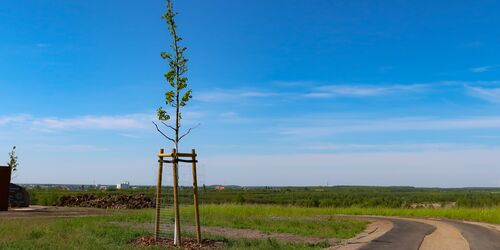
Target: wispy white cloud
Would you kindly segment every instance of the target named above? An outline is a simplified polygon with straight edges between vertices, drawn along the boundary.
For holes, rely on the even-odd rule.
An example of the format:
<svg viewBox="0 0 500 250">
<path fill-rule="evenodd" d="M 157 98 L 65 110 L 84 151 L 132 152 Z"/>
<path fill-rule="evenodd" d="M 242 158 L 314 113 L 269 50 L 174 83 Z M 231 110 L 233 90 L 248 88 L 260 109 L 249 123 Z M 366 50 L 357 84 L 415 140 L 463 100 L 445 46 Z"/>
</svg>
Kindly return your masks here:
<svg viewBox="0 0 500 250">
<path fill-rule="evenodd" d="M 219 120 L 224 122 L 233 123 L 244 123 L 251 122 L 252 120 L 252 119 L 245 117 L 241 116 L 239 113 L 230 111 L 231 112 L 224 112 L 219 115 Z"/>
<path fill-rule="evenodd" d="M 492 88 L 476 87 L 466 86 L 466 90 L 467 89 L 469 94 L 475 97 L 491 102 L 496 103 L 500 103 L 500 88 Z"/>
<path fill-rule="evenodd" d="M 382 96 L 394 94 L 413 93 L 422 91 L 429 86 L 422 84 L 412 84 L 410 85 L 385 85 L 381 86 L 373 85 L 327 85 L 313 88 L 311 92 L 305 95 L 305 97 L 318 98 L 341 97 L 367 97 Z"/>
<path fill-rule="evenodd" d="M 348 152 L 352 151 L 357 152 L 370 152 L 389 151 L 393 152 L 406 151 L 429 151 L 452 150 L 477 149 L 486 147 L 484 145 L 468 144 L 444 143 L 413 143 L 391 144 L 336 144 L 324 143 L 322 144 L 307 145 L 303 147 L 306 150 L 321 151 Z"/>
<path fill-rule="evenodd" d="M 228 102 L 241 100 L 247 98 L 258 98 L 269 97 L 278 95 L 278 93 L 269 91 L 261 90 L 241 90 L 237 89 L 227 90 L 217 89 L 203 92 L 199 92 L 196 96 L 196 99 L 203 102 Z"/>
<path fill-rule="evenodd" d="M 196 99 L 203 102 L 233 102 L 254 99 L 273 97 L 278 97 L 281 99 L 291 99 L 295 100 L 299 98 L 324 98 L 347 97 L 357 98 L 376 97 L 382 97 L 398 95 L 424 94 L 433 91 L 448 88 L 454 88 L 458 90 L 463 87 L 467 93 L 467 86 L 492 86 L 499 85 L 500 81 L 460 81 L 455 80 L 451 81 L 442 81 L 418 83 L 406 84 L 402 83 L 390 84 L 361 84 L 353 83 L 331 84 L 322 82 L 308 81 L 274 81 L 269 84 L 275 86 L 275 90 L 259 89 L 218 89 L 202 91 L 197 94 Z"/>
<path fill-rule="evenodd" d="M 14 123 L 20 123 L 25 122 L 31 118 L 31 116 L 26 114 L 16 114 L 18 115 L 6 116 L 0 116 L 0 126 L 2 125 L 6 125 Z"/>
<path fill-rule="evenodd" d="M 471 68 L 470 71 L 474 73 L 481 73 L 489 71 L 500 67 L 500 65 L 486 65 L 488 66 L 483 66 Z"/>
<path fill-rule="evenodd" d="M 115 131 L 151 129 L 153 125 L 150 122 L 158 119 L 153 112 L 150 113 L 144 113 L 117 115 L 93 115 L 70 117 L 37 117 L 25 114 L 0 117 L 0 126 L 22 126 L 26 128 L 29 128 L 34 131 L 51 132 L 70 130 L 106 130 Z M 206 114 L 204 111 L 187 110 L 182 113 L 182 125 L 190 125 L 198 123 Z M 132 137 L 130 133 L 120 133 L 120 135 Z"/>
<path fill-rule="evenodd" d="M 132 115 L 110 116 L 86 116 L 71 118 L 44 118 L 34 119 L 32 123 L 34 129 L 49 130 L 74 129 L 100 129 L 111 130 L 134 129 L 139 129 L 147 127 L 150 122 L 155 119 L 153 115 L 141 114 L 130 114 Z"/>
<path fill-rule="evenodd" d="M 123 134 L 118 134 L 123 137 L 135 139 L 138 139 L 143 138 L 141 136 L 133 134 L 121 133 Z"/>
<path fill-rule="evenodd" d="M 312 87 L 316 86 L 321 85 L 321 83 L 314 81 L 272 81 L 271 84 L 272 85 L 279 87 L 295 88 L 296 87 Z"/>
<path fill-rule="evenodd" d="M 33 149 L 38 151 L 57 152 L 95 152 L 108 151 L 109 149 L 105 147 L 93 145 L 81 144 L 63 144 L 65 145 L 59 144 L 36 144 L 28 147 L 29 149 Z"/>
<path fill-rule="evenodd" d="M 410 131 L 429 131 L 452 130 L 489 129 L 500 129 L 500 117 L 496 116 L 490 117 L 480 117 L 458 118 L 453 119 L 431 118 L 410 117 L 406 118 L 380 119 L 376 120 L 372 119 L 348 120 L 344 120 L 340 121 L 325 117 L 308 118 L 295 121 L 292 125 L 279 126 L 276 128 L 278 133 L 287 136 L 318 137 L 344 133 L 363 132 L 387 132 Z M 314 124 L 310 123 L 314 120 Z"/>
</svg>

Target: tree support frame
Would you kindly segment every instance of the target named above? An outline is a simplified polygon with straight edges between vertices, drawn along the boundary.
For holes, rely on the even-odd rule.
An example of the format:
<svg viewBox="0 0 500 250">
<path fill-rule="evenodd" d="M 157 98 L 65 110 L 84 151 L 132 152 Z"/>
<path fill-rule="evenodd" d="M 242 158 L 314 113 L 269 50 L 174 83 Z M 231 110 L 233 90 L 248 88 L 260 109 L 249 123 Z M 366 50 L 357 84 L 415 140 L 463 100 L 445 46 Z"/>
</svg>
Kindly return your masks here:
<svg viewBox="0 0 500 250">
<path fill-rule="evenodd" d="M 156 191 L 156 200 L 155 223 L 155 239 L 158 240 L 160 236 L 160 220 L 161 198 L 162 176 L 164 163 L 172 163 L 173 185 L 173 195 L 175 223 L 174 228 L 174 243 L 177 247 L 182 245 L 180 221 L 179 200 L 178 187 L 178 171 L 179 163 L 192 163 L 193 190 L 193 194 L 195 214 L 195 222 L 197 242 L 201 244 L 201 233 L 200 216 L 198 198 L 197 166 L 197 155 L 194 148 L 191 153 L 178 153 L 174 148 L 171 153 L 165 153 L 164 149 L 160 149 L 158 156 L 158 175 Z"/>
</svg>

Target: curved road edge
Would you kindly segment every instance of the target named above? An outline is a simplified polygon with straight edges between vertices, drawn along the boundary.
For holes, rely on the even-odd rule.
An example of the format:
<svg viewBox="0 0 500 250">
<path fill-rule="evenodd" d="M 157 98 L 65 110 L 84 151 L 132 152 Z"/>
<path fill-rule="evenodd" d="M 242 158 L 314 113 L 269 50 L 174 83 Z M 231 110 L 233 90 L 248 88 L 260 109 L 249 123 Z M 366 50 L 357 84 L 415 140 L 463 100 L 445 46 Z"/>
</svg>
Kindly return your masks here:
<svg viewBox="0 0 500 250">
<path fill-rule="evenodd" d="M 381 225 L 390 223 L 393 227 L 387 227 L 376 230 L 377 234 L 368 235 L 349 240 L 340 245 L 329 248 L 329 249 L 344 250 L 349 250 L 360 249 L 364 250 L 368 249 L 372 250 L 383 249 L 414 250 L 419 248 L 425 237 L 430 234 L 435 230 L 434 226 L 419 222 L 403 219 L 405 218 L 378 216 L 342 216 L 346 217 L 362 219 L 372 221 Z"/>
<path fill-rule="evenodd" d="M 355 238 L 343 242 L 339 245 L 330 248 L 328 249 L 347 250 L 360 249 L 364 250 L 369 249 L 387 249 L 430 250 L 464 250 L 468 249 L 477 250 L 496 250 L 500 249 L 500 225 L 477 222 L 462 221 L 445 219 L 405 217 L 375 216 L 352 216 L 346 215 L 342 217 L 348 217 L 362 219 L 372 222 L 364 233 Z M 385 230 L 376 230 L 385 223 L 390 223 L 393 227 L 385 227 Z"/>
</svg>

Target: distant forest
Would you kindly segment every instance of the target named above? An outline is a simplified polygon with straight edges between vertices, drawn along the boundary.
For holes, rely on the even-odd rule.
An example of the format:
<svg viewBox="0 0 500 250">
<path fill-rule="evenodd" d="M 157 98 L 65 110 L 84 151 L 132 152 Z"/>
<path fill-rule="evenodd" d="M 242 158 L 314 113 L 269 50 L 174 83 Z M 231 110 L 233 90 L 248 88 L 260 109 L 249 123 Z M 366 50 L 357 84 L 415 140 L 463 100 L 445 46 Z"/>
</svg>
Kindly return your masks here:
<svg viewBox="0 0 500 250">
<path fill-rule="evenodd" d="M 290 205 L 306 207 L 353 207 L 368 208 L 372 207 L 387 208 L 439 208 L 464 207 L 468 208 L 495 207 L 500 206 L 500 188 L 430 188 L 396 187 L 343 186 L 325 187 L 255 187 L 247 188 L 232 186 L 226 186 L 224 190 L 216 190 L 213 186 L 208 187 L 200 187 L 200 202 L 207 204 L 236 203 L 243 204 L 263 204 Z M 32 204 L 45 205 L 57 205 L 61 196 L 74 196 L 84 194 L 92 194 L 98 196 L 110 196 L 122 194 L 137 194 L 142 193 L 154 199 L 155 188 L 151 187 L 142 187 L 137 189 L 119 190 L 112 189 L 104 190 L 87 189 L 69 191 L 56 188 L 35 188 L 29 189 Z M 182 205 L 192 203 L 192 190 L 188 187 L 182 187 L 180 193 Z M 167 200 L 172 197 L 170 188 L 164 188 L 163 193 Z"/>
</svg>

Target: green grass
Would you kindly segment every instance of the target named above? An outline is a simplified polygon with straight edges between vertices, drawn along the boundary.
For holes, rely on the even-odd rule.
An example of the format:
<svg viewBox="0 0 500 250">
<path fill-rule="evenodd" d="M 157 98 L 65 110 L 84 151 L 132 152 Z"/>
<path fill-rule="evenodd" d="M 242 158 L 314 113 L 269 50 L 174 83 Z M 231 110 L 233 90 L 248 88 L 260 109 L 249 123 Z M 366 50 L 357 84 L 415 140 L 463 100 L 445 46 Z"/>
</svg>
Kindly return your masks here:
<svg viewBox="0 0 500 250">
<path fill-rule="evenodd" d="M 288 206 L 264 205 L 230 205 L 205 205 L 201 207 L 203 225 L 236 228 L 254 229 L 269 233 L 291 233 L 299 235 L 329 238 L 348 238 L 364 229 L 367 223 L 361 221 L 337 219 L 334 215 L 342 214 L 353 215 L 376 215 L 430 217 L 440 218 L 461 219 L 494 223 L 500 223 L 500 208 L 409 209 L 365 208 L 308 208 Z M 75 218 L 2 219 L 0 226 L 0 249 L 132 249 L 127 243 L 138 237 L 151 234 L 151 230 L 140 229 L 111 223 L 112 222 L 153 223 L 153 209 L 129 211 L 115 215 Z M 227 242 L 227 249 L 321 249 L 327 246 L 324 242 L 314 245 L 285 243 L 267 239 L 259 240 L 233 239 L 226 239 L 222 236 L 208 236 L 213 239 L 221 239 Z M 193 224 L 192 208 L 186 205 L 182 210 L 182 218 L 184 223 Z"/>
<path fill-rule="evenodd" d="M 376 208 L 336 208 L 328 209 L 324 213 L 331 214 L 329 213 L 352 215 L 372 215 L 395 216 L 422 217 L 443 218 L 484 222 L 496 224 L 500 224 L 500 207 L 494 207 L 492 208 L 456 208 L 422 209 L 410 209 Z"/>
<path fill-rule="evenodd" d="M 247 218 L 267 216 L 270 217 L 289 217 L 293 218 L 308 217 L 320 215 L 324 216 L 339 215 L 372 215 L 395 216 L 426 217 L 455 219 L 460 220 L 466 220 L 500 224 L 500 207 L 482 208 L 438 208 L 434 209 L 430 208 L 409 209 L 401 208 L 358 208 L 354 207 L 348 208 L 310 208 L 287 206 L 263 205 L 234 205 L 204 205 L 202 208 L 203 213 L 209 216 L 204 220 L 208 223 L 221 223 L 218 218 L 211 222 L 211 218 L 216 218 L 233 217 L 242 219 Z"/>
<path fill-rule="evenodd" d="M 68 249 L 136 249 L 127 244 L 128 242 L 138 237 L 152 234 L 143 230 L 138 230 L 115 225 L 109 223 L 110 220 L 126 220 L 125 217 L 101 217 L 94 217 L 63 219 L 52 219 L 48 218 L 38 219 L 10 219 L 2 220 L 0 227 L 0 249 L 45 249 L 49 250 Z M 312 245 L 310 244 L 294 244 L 284 243 L 273 240 L 227 240 L 221 237 L 215 237 L 215 239 L 222 239 L 226 241 L 227 245 L 226 249 L 321 249 L 327 245 L 321 244 Z M 150 247 L 149 249 L 161 249 L 157 247 Z"/>
<path fill-rule="evenodd" d="M 239 205 L 230 204 L 226 205 L 205 205 L 201 207 L 202 219 L 202 224 L 208 226 L 225 227 L 247 229 L 254 229 L 268 233 L 290 233 L 305 236 L 312 236 L 324 238 L 332 238 L 343 239 L 350 238 L 361 232 L 366 228 L 367 222 L 358 220 L 333 218 L 309 218 L 315 215 L 315 211 L 307 208 L 299 208 L 279 206 L 261 205 Z M 193 212 L 191 207 L 185 207 L 183 210 L 185 215 L 191 215 Z M 193 221 L 192 216 L 183 216 L 184 221 Z"/>
<path fill-rule="evenodd" d="M 130 230 L 107 223 L 100 217 L 87 217 L 89 218 L 55 219 L 46 218 L 40 219 L 4 219 L 0 225 L 0 249 L 128 249 L 127 242 L 130 240 L 146 233 L 139 230 Z"/>
<path fill-rule="evenodd" d="M 241 205 L 227 204 L 225 205 L 204 205 L 200 207 L 201 213 L 201 222 L 202 226 L 206 226 L 257 230 L 266 233 L 289 233 L 304 236 L 310 236 L 324 238 L 346 239 L 352 237 L 361 232 L 366 228 L 367 222 L 362 220 L 331 217 L 311 218 L 317 214 L 318 209 L 314 209 L 290 207 L 265 205 Z M 154 219 L 153 209 L 146 209 L 132 212 L 135 215 L 126 217 L 126 222 L 151 223 Z M 186 224 L 194 225 L 194 209 L 190 206 L 183 206 L 181 210 L 181 221 Z M 122 221 L 122 218 L 115 217 L 114 221 Z M 173 220 L 172 212 L 169 219 Z"/>
<path fill-rule="evenodd" d="M 0 249 L 132 249 L 127 243 L 140 236 L 151 235 L 151 230 L 123 226 L 110 222 L 126 222 L 149 223 L 153 222 L 153 210 L 149 209 L 129 211 L 125 214 L 121 213 L 115 215 L 75 218 L 60 218 L 2 219 L 0 226 Z M 276 210 L 272 216 L 267 216 L 264 209 L 259 213 L 255 212 L 256 206 L 248 206 L 249 211 L 240 216 L 236 214 L 246 210 L 244 206 L 237 206 L 233 205 L 223 206 L 202 206 L 202 220 L 204 225 L 254 229 L 269 233 L 276 232 L 291 233 L 329 238 L 334 237 L 344 238 L 349 237 L 363 230 L 367 223 L 355 220 L 338 220 L 334 219 L 319 221 L 307 220 L 301 217 L 287 218 L 279 218 L 274 215 L 282 215 L 286 208 L 275 207 L 267 209 Z M 270 239 L 257 240 L 237 239 L 226 239 L 222 236 L 208 236 L 211 238 L 224 240 L 227 244 L 227 249 L 321 249 L 329 245 L 325 243 L 311 244 L 299 244 L 285 243 Z M 182 211 L 185 224 L 192 223 L 191 207 L 183 207 Z M 252 218 L 246 217 L 249 213 L 253 214 Z"/>
</svg>

